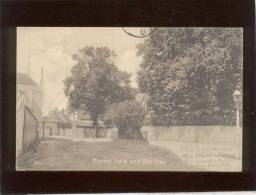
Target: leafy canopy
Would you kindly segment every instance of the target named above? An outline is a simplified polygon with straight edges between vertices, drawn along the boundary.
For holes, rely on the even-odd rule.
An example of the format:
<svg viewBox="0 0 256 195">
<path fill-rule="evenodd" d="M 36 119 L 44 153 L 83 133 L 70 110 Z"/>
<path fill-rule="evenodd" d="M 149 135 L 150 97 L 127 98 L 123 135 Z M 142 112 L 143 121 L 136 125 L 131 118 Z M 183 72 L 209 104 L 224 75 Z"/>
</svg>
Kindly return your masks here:
<svg viewBox="0 0 256 195">
<path fill-rule="evenodd" d="M 232 124 L 234 113 L 234 104 L 232 94 L 237 87 L 241 91 L 242 67 L 242 30 L 231 28 L 159 28 L 157 32 L 143 42 L 145 43 L 138 46 L 138 55 L 143 56 L 143 61 L 141 65 L 141 70 L 138 74 L 138 82 L 140 90 L 148 94 L 150 98 L 149 104 L 153 112 L 154 122 L 157 124 L 163 124 L 168 125 L 172 124 L 189 125 L 201 125 Z"/>
<path fill-rule="evenodd" d="M 113 58 L 115 57 L 115 53 L 107 47 L 101 47 L 97 48 L 91 47 L 86 47 L 79 50 L 77 54 L 73 55 L 73 60 L 77 62 L 73 67 L 71 71 L 71 75 L 64 80 L 65 88 L 65 94 L 69 99 L 69 108 L 72 108 L 74 110 L 78 109 L 83 110 L 89 113 L 91 117 L 94 122 L 94 126 L 97 126 L 97 121 L 104 111 L 107 105 L 116 102 L 132 98 L 132 94 L 129 85 L 130 80 L 130 76 L 128 73 L 120 71 L 118 69 L 113 62 Z"/>
</svg>

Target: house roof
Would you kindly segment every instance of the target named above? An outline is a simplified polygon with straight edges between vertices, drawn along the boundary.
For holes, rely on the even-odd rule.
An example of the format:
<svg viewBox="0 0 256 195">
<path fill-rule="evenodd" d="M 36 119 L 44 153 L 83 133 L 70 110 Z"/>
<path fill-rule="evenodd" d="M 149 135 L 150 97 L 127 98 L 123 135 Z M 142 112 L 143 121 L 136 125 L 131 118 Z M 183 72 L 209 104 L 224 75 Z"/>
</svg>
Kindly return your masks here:
<svg viewBox="0 0 256 195">
<path fill-rule="evenodd" d="M 44 116 L 43 119 L 44 122 L 56 122 L 56 119 L 54 117 L 50 116 Z"/>
<path fill-rule="evenodd" d="M 64 113 L 63 112 L 59 112 L 58 115 L 61 119 L 63 121 L 69 123 L 71 123 L 71 119 Z"/>
<path fill-rule="evenodd" d="M 140 94 L 137 94 L 135 98 L 138 103 L 143 107 L 145 107 L 146 103 L 147 105 L 148 99 L 149 99 L 147 94 L 143 93 L 138 93 Z"/>
<path fill-rule="evenodd" d="M 91 120 L 79 120 L 77 121 L 76 122 L 76 126 L 79 127 L 93 127 L 93 121 Z M 102 121 L 98 121 L 98 127 L 104 127 L 102 123 Z"/>
<path fill-rule="evenodd" d="M 90 115 L 83 110 L 77 110 L 78 118 L 81 120 L 91 120 L 91 119 Z"/>
<path fill-rule="evenodd" d="M 46 117 L 44 117 L 44 121 L 46 122 L 50 122 L 63 123 L 71 123 L 71 121 L 68 116 L 67 117 L 64 113 L 60 112 L 52 112 Z"/>
<path fill-rule="evenodd" d="M 37 86 L 36 82 L 31 79 L 30 77 L 23 73 L 17 73 L 17 83 L 19 84 L 32 85 Z"/>
<path fill-rule="evenodd" d="M 80 121 L 76 121 L 76 126 L 81 127 L 92 127 L 93 126 L 93 122 L 90 120 L 78 120 Z"/>
</svg>

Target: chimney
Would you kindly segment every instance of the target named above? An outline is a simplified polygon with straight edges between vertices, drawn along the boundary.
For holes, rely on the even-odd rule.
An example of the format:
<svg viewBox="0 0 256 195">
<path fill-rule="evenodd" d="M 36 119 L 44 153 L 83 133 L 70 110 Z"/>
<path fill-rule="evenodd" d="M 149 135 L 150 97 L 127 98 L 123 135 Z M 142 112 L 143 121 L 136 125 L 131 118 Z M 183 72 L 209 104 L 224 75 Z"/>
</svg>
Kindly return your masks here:
<svg viewBox="0 0 256 195">
<path fill-rule="evenodd" d="M 30 37 L 31 39 L 30 34 L 29 32 L 29 41 L 28 45 L 29 43 L 28 48 L 29 52 L 28 50 L 29 53 L 28 58 L 28 69 L 27 72 L 28 70 L 27 74 L 29 78 L 30 76 L 30 61 L 31 55 L 30 57 L 31 53 L 31 41 Z"/>
<path fill-rule="evenodd" d="M 41 107 L 43 108 L 44 93 L 44 70 L 42 66 L 41 69 L 40 83 L 39 88 L 40 86 L 41 97 L 42 95 L 41 99 L 42 103 L 41 101 Z"/>
</svg>

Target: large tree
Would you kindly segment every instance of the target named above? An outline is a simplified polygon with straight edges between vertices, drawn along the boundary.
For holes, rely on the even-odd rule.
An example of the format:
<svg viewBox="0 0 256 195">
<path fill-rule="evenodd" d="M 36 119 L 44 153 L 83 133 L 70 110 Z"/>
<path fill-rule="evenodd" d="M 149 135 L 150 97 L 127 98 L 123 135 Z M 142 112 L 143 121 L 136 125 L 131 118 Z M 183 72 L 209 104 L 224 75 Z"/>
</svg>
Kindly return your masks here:
<svg viewBox="0 0 256 195">
<path fill-rule="evenodd" d="M 95 135 L 97 138 L 98 134 L 97 127 L 99 118 L 103 113 L 105 111 L 106 105 L 116 102 L 122 101 L 126 99 L 132 99 L 132 94 L 129 85 L 130 80 L 129 79 L 130 75 L 128 73 L 120 71 L 118 69 L 113 62 L 113 58 L 115 57 L 115 53 L 107 47 L 101 47 L 97 48 L 91 47 L 86 47 L 79 50 L 77 54 L 73 55 L 73 60 L 77 62 L 73 67 L 71 71 L 71 75 L 64 80 L 65 88 L 65 94 L 69 100 L 69 107 L 74 110 L 79 109 L 89 113 L 93 122 L 93 126 L 95 130 Z"/>
<path fill-rule="evenodd" d="M 144 41 L 144 43 L 138 46 L 138 55 L 143 55 L 143 61 L 141 65 L 141 70 L 138 75 L 138 81 L 140 89 L 149 95 L 150 99 L 149 104 L 152 109 L 154 118 L 156 123 L 168 125 L 172 124 L 191 125 L 231 124 L 234 110 L 234 104 L 232 95 L 235 89 L 241 90 L 242 68 L 242 29 L 224 28 L 159 28 L 153 35 Z"/>
</svg>

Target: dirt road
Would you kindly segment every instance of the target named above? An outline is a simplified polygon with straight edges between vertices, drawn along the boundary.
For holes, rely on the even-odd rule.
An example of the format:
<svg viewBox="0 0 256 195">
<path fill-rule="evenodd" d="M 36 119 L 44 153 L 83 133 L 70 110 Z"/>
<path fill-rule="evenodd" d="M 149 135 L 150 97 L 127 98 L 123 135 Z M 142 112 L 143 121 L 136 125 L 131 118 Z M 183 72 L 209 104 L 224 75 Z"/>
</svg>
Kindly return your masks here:
<svg viewBox="0 0 256 195">
<path fill-rule="evenodd" d="M 44 139 L 39 145 L 35 152 L 27 153 L 18 160 L 17 169 L 20 170 L 49 170 L 56 171 L 58 170 L 71 171 L 81 170 L 85 171 L 102 170 L 109 170 L 118 171 L 122 170 L 146 171 L 196 171 L 197 169 L 183 162 L 175 153 L 170 150 L 151 145 L 127 141 L 103 143 L 75 142 L 69 140 L 53 139 Z"/>
</svg>

